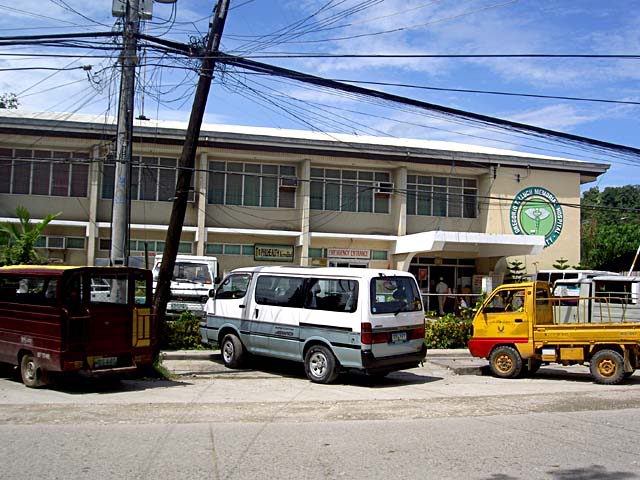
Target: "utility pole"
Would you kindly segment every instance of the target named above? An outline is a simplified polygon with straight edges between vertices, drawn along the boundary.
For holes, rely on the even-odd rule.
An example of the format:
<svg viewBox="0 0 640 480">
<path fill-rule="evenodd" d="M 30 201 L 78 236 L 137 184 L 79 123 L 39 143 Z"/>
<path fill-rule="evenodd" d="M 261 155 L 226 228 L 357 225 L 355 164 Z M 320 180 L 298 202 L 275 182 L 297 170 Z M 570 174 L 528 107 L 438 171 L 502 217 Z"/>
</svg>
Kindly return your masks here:
<svg viewBox="0 0 640 480">
<path fill-rule="evenodd" d="M 159 272 L 155 297 L 155 311 L 161 324 L 163 320 L 170 294 L 170 286 L 186 210 L 190 185 L 195 163 L 195 157 L 202 121 L 213 76 L 216 60 L 228 10 L 229 0 L 219 0 L 213 12 L 213 19 L 210 25 L 205 53 L 200 70 L 200 76 L 197 87 L 183 147 L 178 164 L 178 172 L 176 188 L 176 196 L 174 201 L 168 228 L 162 260 Z"/>
<path fill-rule="evenodd" d="M 135 70 L 137 63 L 137 38 L 140 20 L 139 0 L 126 0 L 123 37 L 123 47 L 120 58 L 122 66 L 117 126 L 115 179 L 112 206 L 111 241 L 110 260 L 111 265 L 128 265 L 129 248 L 130 200 L 130 187 L 132 152 L 133 123 L 135 84 Z"/>
</svg>

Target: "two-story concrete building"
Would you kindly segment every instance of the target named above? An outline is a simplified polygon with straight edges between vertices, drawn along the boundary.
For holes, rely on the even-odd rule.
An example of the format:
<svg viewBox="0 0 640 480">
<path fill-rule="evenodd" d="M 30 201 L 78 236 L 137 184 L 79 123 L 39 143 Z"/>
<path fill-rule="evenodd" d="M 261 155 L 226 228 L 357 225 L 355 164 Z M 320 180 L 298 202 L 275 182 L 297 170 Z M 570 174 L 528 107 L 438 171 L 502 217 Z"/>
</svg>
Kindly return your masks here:
<svg viewBox="0 0 640 480">
<path fill-rule="evenodd" d="M 223 271 L 256 263 L 398 268 L 413 272 L 424 288 L 442 276 L 450 287 L 470 284 L 473 275 L 504 272 L 507 259 L 519 258 L 530 272 L 547 267 L 563 256 L 575 265 L 580 260 L 580 185 L 595 180 L 608 169 L 608 165 L 441 141 L 362 136 L 239 126 L 203 125 L 198 147 L 191 198 L 181 236 L 180 253 L 217 256 Z M 14 222 L 16 206 L 25 206 L 36 220 L 50 213 L 63 212 L 46 230 L 40 253 L 67 264 L 93 264 L 108 261 L 115 165 L 112 154 L 115 135 L 114 120 L 84 115 L 3 111 L 0 115 L 0 222 Z M 137 121 L 134 133 L 130 242 L 131 255 L 162 253 L 174 193 L 177 161 L 184 139 L 186 123 Z"/>
</svg>

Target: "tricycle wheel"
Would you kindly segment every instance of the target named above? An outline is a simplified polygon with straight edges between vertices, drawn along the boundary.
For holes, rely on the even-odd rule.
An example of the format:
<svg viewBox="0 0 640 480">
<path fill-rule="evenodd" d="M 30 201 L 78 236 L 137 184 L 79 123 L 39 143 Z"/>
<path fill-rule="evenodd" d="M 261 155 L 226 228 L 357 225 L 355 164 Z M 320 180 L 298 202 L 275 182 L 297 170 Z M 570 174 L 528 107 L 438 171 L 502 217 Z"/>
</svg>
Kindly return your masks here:
<svg viewBox="0 0 640 480">
<path fill-rule="evenodd" d="M 502 378 L 515 378 L 520 374 L 523 368 L 523 362 L 521 357 L 515 348 L 508 346 L 497 346 L 490 354 L 489 361 L 491 372 L 496 376 Z"/>
<path fill-rule="evenodd" d="M 590 360 L 590 372 L 596 383 L 608 385 L 612 385 L 620 383 L 623 379 L 625 374 L 624 369 L 624 360 L 621 354 L 613 350 L 607 349 L 597 351 Z"/>
<path fill-rule="evenodd" d="M 43 386 L 47 383 L 45 373 L 38 365 L 33 357 L 29 352 L 21 357 L 20 368 L 21 378 L 24 385 L 30 388 L 38 388 Z"/>
</svg>

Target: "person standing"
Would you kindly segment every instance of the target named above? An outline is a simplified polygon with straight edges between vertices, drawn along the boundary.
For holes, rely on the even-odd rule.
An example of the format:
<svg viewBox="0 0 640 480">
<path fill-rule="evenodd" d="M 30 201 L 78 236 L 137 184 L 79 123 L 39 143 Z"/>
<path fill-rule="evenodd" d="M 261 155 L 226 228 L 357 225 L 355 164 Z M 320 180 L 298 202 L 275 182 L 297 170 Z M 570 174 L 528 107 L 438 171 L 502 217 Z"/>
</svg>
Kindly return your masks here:
<svg viewBox="0 0 640 480">
<path fill-rule="evenodd" d="M 440 315 L 444 315 L 444 307 L 446 298 L 446 294 L 450 291 L 448 285 L 444 282 L 443 277 L 439 277 L 439 283 L 435 287 L 436 294 L 438 295 L 438 299 L 439 313 Z"/>
</svg>

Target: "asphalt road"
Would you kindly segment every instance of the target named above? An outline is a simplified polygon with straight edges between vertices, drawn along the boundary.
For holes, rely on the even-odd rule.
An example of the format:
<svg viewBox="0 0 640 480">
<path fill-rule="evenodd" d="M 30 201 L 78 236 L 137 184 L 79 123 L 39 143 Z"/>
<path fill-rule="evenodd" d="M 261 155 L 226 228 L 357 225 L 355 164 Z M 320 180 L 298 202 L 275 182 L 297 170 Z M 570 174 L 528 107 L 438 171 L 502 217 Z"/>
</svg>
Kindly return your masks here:
<svg viewBox="0 0 640 480">
<path fill-rule="evenodd" d="M 592 384 L 585 368 L 543 368 L 535 378 L 507 381 L 484 376 L 460 376 L 433 362 L 374 383 L 359 375 L 343 375 L 337 384 L 325 386 L 309 383 L 297 366 L 263 363 L 251 370 L 229 371 L 215 364 L 203 371 L 202 365 L 189 365 L 191 372 L 172 381 L 142 380 L 109 381 L 67 380 L 50 389 L 31 390 L 10 378 L 0 378 L 0 478 L 85 479 L 197 479 L 293 478 L 298 479 L 348 478 L 519 479 L 640 479 L 640 374 L 623 385 L 612 387 Z"/>
</svg>

